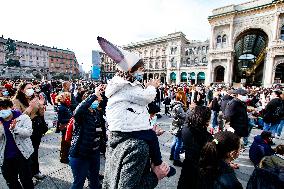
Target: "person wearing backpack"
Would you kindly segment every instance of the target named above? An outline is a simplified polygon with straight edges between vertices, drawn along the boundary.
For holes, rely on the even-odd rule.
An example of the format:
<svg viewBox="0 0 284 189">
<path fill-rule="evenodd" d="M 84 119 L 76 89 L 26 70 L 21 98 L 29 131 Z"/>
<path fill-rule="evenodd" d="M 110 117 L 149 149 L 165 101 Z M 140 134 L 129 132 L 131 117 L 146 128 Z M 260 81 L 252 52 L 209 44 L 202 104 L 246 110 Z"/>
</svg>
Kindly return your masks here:
<svg viewBox="0 0 284 189">
<path fill-rule="evenodd" d="M 277 130 L 283 116 L 283 111 L 284 113 L 283 106 L 283 102 L 279 95 L 282 94 L 278 91 L 273 91 L 270 97 L 271 98 L 270 102 L 266 105 L 264 113 L 264 128 L 262 128 L 266 131 L 271 131 L 274 137 L 277 133 Z"/>
</svg>

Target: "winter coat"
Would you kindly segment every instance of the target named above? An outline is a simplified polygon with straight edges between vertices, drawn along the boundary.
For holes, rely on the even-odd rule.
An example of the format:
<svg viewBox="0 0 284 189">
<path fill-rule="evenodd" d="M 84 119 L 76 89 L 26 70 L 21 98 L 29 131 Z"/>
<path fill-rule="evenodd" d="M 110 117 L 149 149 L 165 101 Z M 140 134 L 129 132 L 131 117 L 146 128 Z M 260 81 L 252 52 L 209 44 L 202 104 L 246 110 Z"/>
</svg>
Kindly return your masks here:
<svg viewBox="0 0 284 189">
<path fill-rule="evenodd" d="M 230 126 L 234 129 L 236 134 L 240 137 L 247 137 L 248 135 L 248 124 L 249 122 L 247 112 L 247 108 L 246 104 L 238 99 L 235 98 L 229 102 L 228 103 L 226 107 L 225 114 L 225 119 L 230 122 Z"/>
<path fill-rule="evenodd" d="M 220 107 L 219 100 L 215 97 L 212 101 L 212 105 L 211 110 L 215 111 L 219 113 L 220 109 Z"/>
<path fill-rule="evenodd" d="M 115 131 L 128 132 L 134 131 L 147 130 L 151 129 L 149 122 L 149 114 L 147 109 L 147 105 L 155 100 L 156 94 L 156 89 L 152 86 L 148 86 L 145 90 L 142 86 L 140 82 L 136 81 L 132 83 L 123 79 L 123 78 L 116 76 L 109 81 L 105 91 L 105 95 L 108 99 L 106 110 L 106 116 L 109 127 L 107 128 L 111 131 Z"/>
<path fill-rule="evenodd" d="M 22 112 L 21 113 L 28 115 L 31 119 L 35 118 L 37 116 L 44 116 L 44 107 L 43 105 L 39 105 L 34 107 L 31 112 L 26 111 L 26 110 L 28 107 L 23 104 L 17 99 L 16 98 L 12 100 L 13 104 L 13 108 L 18 110 Z"/>
<path fill-rule="evenodd" d="M 12 134 L 15 141 L 15 143 L 22 154 L 26 159 L 28 159 L 34 151 L 32 143 L 30 137 L 32 134 L 32 122 L 29 116 L 25 114 L 23 114 L 16 118 L 16 125 L 14 129 L 10 130 Z M 1 122 L 0 125 L 0 165 L 2 165 L 3 164 L 5 147 L 6 145 L 6 139 L 5 134 L 4 127 Z"/>
<path fill-rule="evenodd" d="M 183 105 L 182 103 L 177 101 L 173 106 L 172 113 L 173 111 L 173 121 L 170 130 L 171 133 L 179 137 L 180 135 L 181 137 L 181 130 L 183 125 L 184 125 L 186 118 L 186 113 L 184 112 Z"/>
<path fill-rule="evenodd" d="M 283 101 L 279 98 L 274 98 L 276 99 L 272 99 L 266 106 L 264 112 L 264 122 L 269 123 L 280 123 L 281 119 L 284 115 L 284 108 Z"/>
<path fill-rule="evenodd" d="M 281 172 L 281 170 L 265 169 L 256 167 L 253 172 L 247 184 L 247 189 L 279 189 L 283 188 L 284 184 L 284 172 L 283 168 Z M 282 176 L 280 175 L 281 173 L 282 175 Z"/>
<path fill-rule="evenodd" d="M 132 138 L 130 138 L 130 135 L 119 132 L 111 132 L 110 136 L 106 155 L 107 159 L 106 159 L 104 176 L 103 189 L 152 189 L 156 187 L 158 183 L 157 177 L 154 173 L 150 171 L 149 158 L 149 147 L 145 141 Z"/>
<path fill-rule="evenodd" d="M 266 143 L 262 138 L 260 135 L 258 135 L 254 137 L 254 140 L 249 150 L 249 156 L 250 160 L 254 163 L 255 166 L 258 166 L 261 160 L 264 156 L 269 156 L 274 154 L 275 152 L 271 147 L 271 145 Z"/>
<path fill-rule="evenodd" d="M 178 184 L 178 189 L 186 189 L 189 185 L 193 189 L 197 188 L 197 183 L 198 179 L 199 171 L 198 163 L 200 158 L 200 153 L 203 147 L 207 142 L 212 141 L 213 137 L 210 133 L 208 133 L 206 129 L 198 129 L 194 127 L 184 127 L 182 130 L 182 135 L 183 145 L 185 152 L 185 159 L 183 162 L 181 173 Z"/>
<path fill-rule="evenodd" d="M 234 98 L 233 97 L 227 94 L 226 95 L 222 97 L 221 102 L 221 110 L 223 113 L 224 115 L 226 107 L 229 101 L 230 101 Z"/>
<path fill-rule="evenodd" d="M 226 162 L 222 161 L 220 161 L 219 165 L 219 169 L 217 178 L 212 181 L 208 177 L 204 177 L 200 179 L 198 189 L 241 189 L 243 188 L 241 184 L 238 180 L 234 171 Z"/>
<path fill-rule="evenodd" d="M 92 113 L 89 109 L 91 105 L 97 98 L 95 95 L 91 95 L 85 100 L 81 103 L 78 106 L 75 111 L 74 116 L 75 122 L 74 126 L 75 128 L 73 132 L 71 145 L 69 153 L 71 157 L 78 158 L 87 158 L 91 156 L 95 151 L 99 149 L 100 143 L 100 137 L 99 132 L 101 132 L 102 131 L 100 121 L 100 116 L 98 110 L 94 110 Z"/>
<path fill-rule="evenodd" d="M 73 114 L 70 108 L 70 107 L 67 106 L 63 103 L 61 103 L 58 109 L 58 123 L 61 124 L 67 124 L 72 116 Z"/>
</svg>

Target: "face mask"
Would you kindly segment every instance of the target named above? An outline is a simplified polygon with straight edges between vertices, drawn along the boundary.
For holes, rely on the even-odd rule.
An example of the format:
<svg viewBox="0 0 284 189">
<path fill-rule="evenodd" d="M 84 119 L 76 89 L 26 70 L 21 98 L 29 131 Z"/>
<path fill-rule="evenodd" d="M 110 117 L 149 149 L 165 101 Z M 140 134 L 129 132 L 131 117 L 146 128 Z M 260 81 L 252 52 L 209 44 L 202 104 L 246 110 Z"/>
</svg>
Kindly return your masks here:
<svg viewBox="0 0 284 189">
<path fill-rule="evenodd" d="M 1 110 L 0 113 L 0 117 L 4 119 L 8 118 L 12 113 L 12 111 L 8 109 L 9 110 Z"/>
<path fill-rule="evenodd" d="M 25 95 L 26 93 L 26 96 L 30 97 L 34 94 L 34 90 L 32 89 L 27 89 Z"/>
<path fill-rule="evenodd" d="M 41 90 L 37 88 L 36 90 L 35 88 L 35 92 L 39 93 L 40 91 Z"/>
<path fill-rule="evenodd" d="M 8 91 L 4 91 L 2 92 L 3 96 L 8 96 L 9 94 L 9 92 Z"/>
<path fill-rule="evenodd" d="M 152 117 L 152 119 L 150 121 L 150 125 L 153 127 L 157 122 L 157 116 L 156 116 Z"/>
<path fill-rule="evenodd" d="M 95 110 L 95 108 L 96 110 L 99 105 L 99 102 L 98 101 L 94 101 L 91 105 L 91 109 Z"/>
<path fill-rule="evenodd" d="M 246 102 L 248 98 L 247 96 L 241 96 L 240 99 L 241 101 Z"/>
<path fill-rule="evenodd" d="M 143 79 L 143 77 L 144 73 L 142 72 L 135 72 L 134 75 L 135 80 L 140 81 L 144 80 Z"/>
</svg>

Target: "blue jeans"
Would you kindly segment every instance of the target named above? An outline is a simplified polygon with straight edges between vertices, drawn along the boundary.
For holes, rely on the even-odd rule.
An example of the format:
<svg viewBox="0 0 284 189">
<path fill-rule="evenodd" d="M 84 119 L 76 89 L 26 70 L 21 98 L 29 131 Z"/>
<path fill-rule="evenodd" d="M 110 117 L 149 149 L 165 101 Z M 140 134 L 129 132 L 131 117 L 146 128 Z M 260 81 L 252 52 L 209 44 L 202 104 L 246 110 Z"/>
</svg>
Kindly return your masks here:
<svg viewBox="0 0 284 189">
<path fill-rule="evenodd" d="M 255 125 L 255 123 L 254 119 L 249 118 L 248 131 L 248 137 L 243 137 L 243 141 L 245 146 L 248 145 L 248 141 L 249 143 L 248 139 L 252 129 Z"/>
<path fill-rule="evenodd" d="M 218 114 L 220 114 L 216 111 L 211 111 L 212 113 L 211 112 L 212 122 L 212 126 L 215 130 L 216 127 L 218 127 Z"/>
<path fill-rule="evenodd" d="M 268 123 L 264 122 L 264 126 L 263 130 L 266 131 L 270 131 L 271 132 L 274 137 L 275 135 L 276 134 L 279 123 Z"/>
<path fill-rule="evenodd" d="M 277 131 L 277 135 L 280 136 L 281 136 L 282 131 L 284 126 L 284 120 L 281 120 L 280 124 L 278 126 Z"/>
<path fill-rule="evenodd" d="M 173 156 L 174 160 L 180 160 L 180 153 L 182 149 L 182 138 L 180 137 L 174 136 L 174 137 L 171 147 L 171 156 Z"/>
<path fill-rule="evenodd" d="M 69 164 L 71 167 L 74 180 L 71 189 L 82 189 L 84 185 L 86 179 L 88 176 L 89 184 L 89 188 L 92 189 L 99 189 L 100 187 L 99 177 L 100 163 L 100 154 L 99 150 L 97 150 L 94 155 L 86 159 L 78 158 L 74 158 L 69 156 L 69 160 L 70 160 Z"/>
</svg>

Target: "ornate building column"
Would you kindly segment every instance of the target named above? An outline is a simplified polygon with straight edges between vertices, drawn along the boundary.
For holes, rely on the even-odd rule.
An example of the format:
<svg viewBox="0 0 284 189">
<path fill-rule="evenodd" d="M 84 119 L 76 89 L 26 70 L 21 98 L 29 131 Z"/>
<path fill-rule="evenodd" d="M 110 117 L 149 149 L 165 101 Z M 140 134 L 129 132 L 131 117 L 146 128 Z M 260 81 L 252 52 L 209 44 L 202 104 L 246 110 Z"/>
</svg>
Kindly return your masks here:
<svg viewBox="0 0 284 189">
<path fill-rule="evenodd" d="M 180 69 L 176 69 L 176 84 L 180 84 L 181 80 L 181 74 Z"/>
<path fill-rule="evenodd" d="M 212 26 L 211 28 L 211 32 L 210 45 L 210 47 L 211 51 L 214 47 L 214 41 L 215 39 L 214 34 L 214 30 L 215 26 Z"/>
<path fill-rule="evenodd" d="M 233 42 L 233 21 L 230 25 L 230 36 L 229 37 L 230 41 L 229 39 L 230 45 L 230 46 L 232 49 L 234 45 Z"/>
<path fill-rule="evenodd" d="M 206 72 L 208 72 L 206 74 L 205 81 L 205 85 L 208 85 L 213 82 L 212 76 L 213 72 L 213 68 L 212 59 L 210 58 L 209 57 L 208 64 Z"/>
<path fill-rule="evenodd" d="M 233 63 L 231 58 L 228 58 L 227 61 L 226 66 L 224 67 L 225 69 L 224 82 L 229 85 L 233 84 L 232 83 L 233 67 Z"/>
<path fill-rule="evenodd" d="M 274 54 L 270 54 L 272 53 L 268 51 L 267 55 L 266 56 L 265 65 L 263 73 L 263 83 L 264 87 L 269 87 L 271 86 L 273 82 L 272 79 L 273 81 L 272 75 L 273 77 L 273 69 L 275 56 L 272 55 Z"/>
<path fill-rule="evenodd" d="M 275 16 L 274 27 L 273 32 L 274 30 L 273 36 L 273 40 L 277 40 L 279 37 L 278 36 L 279 30 L 278 26 L 279 28 L 279 17 L 280 13 L 278 12 L 276 12 Z"/>
</svg>

